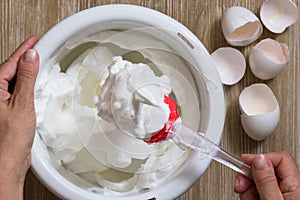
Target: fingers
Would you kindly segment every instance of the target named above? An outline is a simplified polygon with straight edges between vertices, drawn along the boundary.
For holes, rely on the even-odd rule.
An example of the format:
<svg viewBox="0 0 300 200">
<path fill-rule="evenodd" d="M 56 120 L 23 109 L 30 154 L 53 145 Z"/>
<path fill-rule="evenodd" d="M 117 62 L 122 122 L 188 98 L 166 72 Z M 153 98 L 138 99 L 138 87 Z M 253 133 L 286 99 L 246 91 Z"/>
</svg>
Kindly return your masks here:
<svg viewBox="0 0 300 200">
<path fill-rule="evenodd" d="M 17 76 L 16 83 L 13 94 L 17 96 L 24 102 L 28 101 L 28 100 L 33 102 L 33 95 L 34 87 L 38 71 L 39 63 L 39 57 L 38 53 L 34 50 L 32 49 L 28 49 L 20 60 L 18 64 L 17 71 Z"/>
<path fill-rule="evenodd" d="M 252 184 L 252 180 L 250 180 L 241 174 L 238 173 L 236 177 L 236 179 L 234 187 L 234 191 L 237 193 L 243 193 L 247 191 L 251 185 Z M 247 165 L 251 166 L 252 164 L 253 159 L 255 155 L 253 154 L 243 154 L 241 157 L 241 158 Z"/>
<path fill-rule="evenodd" d="M 282 179 L 288 176 L 293 176 L 299 174 L 298 166 L 293 158 L 290 154 L 290 153 L 283 151 L 285 152 L 277 153 L 271 153 L 265 154 L 272 162 L 272 163 L 278 174 L 277 175 Z"/>
<path fill-rule="evenodd" d="M 0 80 L 0 98 L 1 100 L 5 100 L 5 101 L 9 99 L 10 97 L 10 93 L 8 91 L 8 82 L 4 80 Z"/>
<path fill-rule="evenodd" d="M 269 157 L 265 155 L 244 154 L 241 158 L 247 164 L 251 165 L 253 175 L 254 183 L 245 177 L 239 174 L 238 173 L 236 183 L 234 188 L 235 192 L 240 193 L 240 199 L 244 200 L 254 199 L 258 199 L 259 196 L 261 200 L 274 199 L 283 199 L 281 190 L 278 185 L 277 178 L 275 174 L 273 164 L 279 164 L 279 158 L 275 159 L 276 163 L 272 163 L 273 160 L 269 159 Z M 274 157 L 274 155 L 271 156 Z"/>
<path fill-rule="evenodd" d="M 254 200 L 259 199 L 259 196 L 254 183 L 246 177 L 243 175 L 238 173 L 236 177 L 234 188 L 234 191 L 239 194 L 241 200 Z M 245 154 L 241 156 L 242 160 L 244 160 L 245 163 L 251 166 L 252 161 L 254 156 L 251 155 L 253 154 Z"/>
<path fill-rule="evenodd" d="M 261 200 L 274 199 L 283 199 L 282 194 L 279 188 L 272 163 L 270 159 L 265 156 L 261 154 L 262 155 L 255 155 L 253 159 L 252 168 L 253 178 L 256 185 L 257 190 L 260 196 Z"/>
<path fill-rule="evenodd" d="M 247 190 L 248 190 L 251 185 L 251 181 L 249 179 L 242 175 L 238 173 L 236 177 L 234 187 L 234 191 L 237 193 L 243 193 Z"/>
<path fill-rule="evenodd" d="M 243 193 L 247 191 L 250 188 L 252 181 L 249 180 L 249 179 L 242 175 L 238 173 L 236 177 L 234 188 L 234 191 L 237 193 Z M 244 162 L 250 166 L 252 165 L 252 161 L 254 157 L 254 154 L 243 154 L 241 157 L 241 158 Z"/>
<path fill-rule="evenodd" d="M 242 154 L 241 157 L 242 160 L 247 164 L 251 166 L 252 164 L 253 159 L 255 156 L 255 154 Z"/>
<path fill-rule="evenodd" d="M 27 50 L 31 48 L 36 44 L 37 40 L 38 40 L 36 36 L 31 36 L 21 44 L 13 54 L 1 65 L 0 70 L 0 80 L 4 80 L 9 81 L 15 76 L 17 70 L 17 66 L 18 62 L 22 56 L 25 52 Z"/>
<path fill-rule="evenodd" d="M 278 191 L 277 187 L 279 187 L 281 194 L 283 194 L 276 198 L 293 199 L 299 199 L 300 195 L 300 175 L 297 164 L 291 155 L 287 152 L 282 152 L 278 153 L 273 153 L 263 154 L 268 161 L 271 166 L 274 170 L 275 168 L 277 183 L 275 184 L 268 184 L 275 187 L 274 191 Z M 241 175 L 237 174 L 237 179 L 234 191 L 240 194 L 240 199 L 255 199 L 255 189 L 256 191 L 255 184 L 259 190 L 261 187 L 258 183 L 258 171 L 254 167 L 254 163 L 257 162 L 257 155 L 253 154 L 245 154 L 241 156 L 242 160 L 249 165 L 252 165 L 252 169 L 254 174 L 256 171 L 256 175 L 253 174 L 253 177 L 256 176 L 255 183 L 252 183 L 249 187 L 249 183 L 247 183 L 247 179 Z M 270 170 L 266 170 L 266 175 L 270 174 Z M 280 185 L 276 187 L 276 185 Z"/>
<path fill-rule="evenodd" d="M 290 153 L 283 151 L 285 152 L 275 153 L 270 153 L 264 154 L 265 156 L 271 160 L 273 167 L 276 171 L 276 175 L 279 180 L 279 187 L 282 193 L 293 192 L 297 190 L 300 186 L 300 176 L 297 164 L 293 158 L 290 154 Z M 253 157 L 254 159 L 255 154 L 245 154 L 240 157 L 246 162 L 246 163 L 251 165 L 252 161 Z"/>
<path fill-rule="evenodd" d="M 259 196 L 259 195 L 256 188 L 254 184 L 252 184 L 245 192 L 241 193 L 240 193 L 239 197 L 240 195 L 240 200 L 255 200 L 260 199 Z M 276 200 L 275 198 L 274 200 Z"/>
<path fill-rule="evenodd" d="M 276 170 L 276 174 L 280 181 L 279 186 L 282 193 L 286 193 L 298 191 L 300 187 L 300 175 L 298 169 L 298 167 L 295 161 L 291 155 L 287 152 L 282 152 L 280 153 L 270 153 L 265 155 L 272 160 L 273 165 Z"/>
<path fill-rule="evenodd" d="M 278 153 L 271 153 L 263 154 L 272 161 L 273 168 L 276 168 L 276 173 L 279 178 L 283 179 L 288 176 L 295 176 L 299 174 L 299 172 L 297 164 L 293 158 L 288 152 L 285 151 Z M 248 165 L 252 165 L 252 161 L 255 156 L 255 154 L 243 154 L 241 157 L 241 159 L 245 161 Z"/>
</svg>

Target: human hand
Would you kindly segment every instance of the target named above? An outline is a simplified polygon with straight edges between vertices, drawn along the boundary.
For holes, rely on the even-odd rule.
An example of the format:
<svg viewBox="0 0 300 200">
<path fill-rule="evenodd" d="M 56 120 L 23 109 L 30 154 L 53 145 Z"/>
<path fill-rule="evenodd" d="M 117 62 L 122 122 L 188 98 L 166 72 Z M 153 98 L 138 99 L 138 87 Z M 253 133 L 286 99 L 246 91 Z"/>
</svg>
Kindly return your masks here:
<svg viewBox="0 0 300 200">
<path fill-rule="evenodd" d="M 234 191 L 239 194 L 241 200 L 254 200 L 258 199 L 263 200 L 282 200 L 280 199 L 289 200 L 300 200 L 300 176 L 297 164 L 292 157 L 288 152 L 282 152 L 280 153 L 271 153 L 260 155 L 250 154 L 246 154 L 241 157 L 247 164 L 252 166 L 253 181 L 251 181 L 242 175 L 240 174 L 237 175 L 235 184 Z"/>
<path fill-rule="evenodd" d="M 34 105 L 34 87 L 39 65 L 39 57 L 37 52 L 31 49 L 37 41 L 37 37 L 33 36 L 22 43 L 18 48 L 4 63 L 0 65 L 0 178 L 0 199 L 23 199 L 23 187 L 26 173 L 30 166 L 31 162 L 31 151 L 35 130 L 36 119 Z M 10 94 L 9 90 L 10 88 L 14 89 Z M 14 86 L 13 81 L 14 77 L 16 77 Z"/>
</svg>

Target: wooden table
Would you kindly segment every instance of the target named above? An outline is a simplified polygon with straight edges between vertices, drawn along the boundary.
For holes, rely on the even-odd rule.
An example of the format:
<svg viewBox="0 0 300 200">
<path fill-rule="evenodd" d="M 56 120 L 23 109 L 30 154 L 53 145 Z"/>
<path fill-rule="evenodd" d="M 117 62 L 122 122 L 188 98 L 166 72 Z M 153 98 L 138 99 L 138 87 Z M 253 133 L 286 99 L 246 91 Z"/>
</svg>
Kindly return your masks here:
<svg viewBox="0 0 300 200">
<path fill-rule="evenodd" d="M 268 38 L 272 38 L 287 44 L 290 50 L 290 59 L 288 64 L 282 73 L 272 80 L 268 81 L 262 81 L 254 77 L 250 71 L 248 66 L 244 77 L 239 83 L 229 87 L 224 87 L 227 105 L 227 111 L 224 131 L 221 146 L 236 155 L 244 153 L 260 153 L 287 150 L 294 156 L 298 163 L 300 163 L 300 118 L 300 24 L 298 19 L 296 24 L 286 30 L 283 34 L 277 35 L 271 33 L 265 29 L 260 39 Z M 239 5 L 248 8 L 259 16 L 259 9 L 264 0 L 244 0 L 240 1 L 228 0 L 63 0 L 1 0 L 0 4 L 1 20 L 1 32 L 0 34 L 1 46 L 0 62 L 4 61 L 24 39 L 33 34 L 41 37 L 53 26 L 63 19 L 81 10 L 96 6 L 113 3 L 136 4 L 157 10 L 170 16 L 182 23 L 192 31 L 203 43 L 207 48 L 210 53 L 219 48 L 228 45 L 225 41 L 221 31 L 221 25 L 220 20 L 226 8 Z M 257 142 L 250 139 L 244 132 L 241 127 L 240 120 L 240 114 L 238 102 L 238 97 L 240 93 L 245 87 L 257 82 L 263 82 L 269 85 L 277 97 L 281 111 L 281 116 L 279 125 L 275 133 L 262 142 Z M 219 200 L 238 199 L 238 195 L 233 192 L 233 186 L 236 173 L 229 169 L 215 162 L 213 162 L 203 176 L 197 181 L 195 185 L 178 198 L 179 200 L 198 199 Z M 42 185 L 35 177 L 30 170 L 26 179 L 24 196 L 26 200 L 50 200 L 59 199 Z M 246 47 L 238 48 L 247 58 L 252 44 Z M 300 0 L 294 0 L 299 8 L 300 8 Z"/>
</svg>

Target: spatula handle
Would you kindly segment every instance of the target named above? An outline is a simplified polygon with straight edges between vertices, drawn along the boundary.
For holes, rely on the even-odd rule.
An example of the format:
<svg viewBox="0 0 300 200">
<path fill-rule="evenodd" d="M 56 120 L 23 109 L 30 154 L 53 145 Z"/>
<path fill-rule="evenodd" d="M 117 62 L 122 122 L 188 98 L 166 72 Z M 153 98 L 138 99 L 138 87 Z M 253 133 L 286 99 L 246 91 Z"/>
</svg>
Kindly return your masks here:
<svg viewBox="0 0 300 200">
<path fill-rule="evenodd" d="M 205 154 L 211 158 L 217 161 L 242 174 L 251 179 L 252 177 L 251 167 L 238 158 L 228 152 L 224 150 L 219 146 L 210 140 L 206 138 L 204 134 L 193 130 L 180 123 L 175 123 L 172 127 L 169 132 L 170 137 L 175 141 L 177 145 L 184 149 L 191 148 L 196 151 L 199 151 Z"/>
</svg>

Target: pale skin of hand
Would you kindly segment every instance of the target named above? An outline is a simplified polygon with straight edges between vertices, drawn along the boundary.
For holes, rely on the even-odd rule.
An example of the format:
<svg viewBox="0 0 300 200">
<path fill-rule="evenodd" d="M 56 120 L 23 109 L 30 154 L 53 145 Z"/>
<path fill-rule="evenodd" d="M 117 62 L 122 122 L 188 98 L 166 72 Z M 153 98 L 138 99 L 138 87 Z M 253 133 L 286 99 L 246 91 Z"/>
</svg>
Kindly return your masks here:
<svg viewBox="0 0 300 200">
<path fill-rule="evenodd" d="M 241 157 L 246 163 L 252 167 L 253 182 L 240 174 L 237 175 L 235 184 L 234 191 L 239 194 L 241 200 L 258 200 L 256 199 L 265 200 L 300 200 L 300 175 L 298 167 L 295 161 L 291 155 L 287 152 L 282 152 L 280 153 L 273 153 L 254 155 L 256 154 L 245 154 Z"/>
<path fill-rule="evenodd" d="M 39 66 L 39 57 L 37 52 L 31 48 L 35 45 L 38 39 L 34 36 L 31 36 L 19 46 L 15 52 L 2 64 L 0 66 L 0 178 L 0 200 L 16 200 L 23 199 L 23 190 L 25 177 L 31 163 L 31 150 L 35 133 L 36 119 L 34 104 L 34 87 Z M 8 87 L 13 87 L 13 93 L 8 93 Z M 16 77 L 14 87 L 11 82 L 14 77 L 15 77 Z"/>
</svg>

